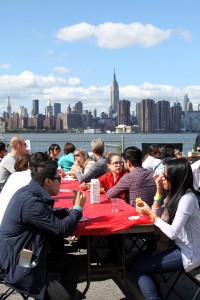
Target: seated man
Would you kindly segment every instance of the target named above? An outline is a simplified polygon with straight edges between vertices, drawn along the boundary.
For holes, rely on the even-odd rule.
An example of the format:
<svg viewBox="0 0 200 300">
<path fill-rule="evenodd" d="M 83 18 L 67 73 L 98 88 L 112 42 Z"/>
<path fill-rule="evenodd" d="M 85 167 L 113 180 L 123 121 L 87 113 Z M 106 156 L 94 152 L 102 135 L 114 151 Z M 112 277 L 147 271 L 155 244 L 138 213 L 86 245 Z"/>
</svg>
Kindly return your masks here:
<svg viewBox="0 0 200 300">
<path fill-rule="evenodd" d="M 64 209 L 57 209 L 53 210 L 54 201 L 51 196 L 57 195 L 60 188 L 60 183 L 61 179 L 57 167 L 56 161 L 44 161 L 39 163 L 31 168 L 31 175 L 32 179 L 29 184 L 19 189 L 12 197 L 6 209 L 0 228 L 0 267 L 2 271 L 1 277 L 3 277 L 5 283 L 13 287 L 27 295 L 40 300 L 44 299 L 59 300 L 67 300 L 74 296 L 79 274 L 79 261 L 76 255 L 72 259 L 66 260 L 60 255 L 47 257 L 50 237 L 55 236 L 61 238 L 67 237 L 73 232 L 82 216 L 82 212 L 85 202 L 85 197 L 82 193 L 78 192 L 75 200 L 75 204 L 72 210 Z M 25 252 L 29 251 L 30 262 L 25 266 L 19 265 L 20 254 Z M 60 273 L 60 282 L 54 278 L 53 273 Z"/>
<path fill-rule="evenodd" d="M 6 155 L 2 160 L 0 164 L 0 191 L 1 191 L 6 181 L 11 174 L 15 171 L 14 166 L 16 159 L 19 154 L 23 152 L 26 152 L 26 146 L 25 142 L 23 138 L 19 136 L 16 136 L 12 138 L 10 142 L 10 147 L 12 148 L 11 152 Z"/>
<path fill-rule="evenodd" d="M 78 180 L 80 183 L 87 182 L 91 181 L 91 179 L 97 178 L 104 174 L 108 171 L 107 166 L 107 161 L 105 157 L 103 156 L 104 150 L 104 142 L 100 139 L 96 139 L 91 142 L 91 147 L 96 161 L 92 169 L 91 169 L 85 174 L 84 175 L 81 171 L 77 171 L 76 174 L 76 176 Z"/>
<path fill-rule="evenodd" d="M 193 185 L 195 190 L 199 192 L 200 192 L 200 158 L 199 160 L 191 164 L 192 171 L 193 175 Z"/>
<path fill-rule="evenodd" d="M 156 186 L 155 182 L 153 178 L 153 172 L 142 167 L 142 151 L 135 146 L 126 148 L 122 154 L 124 161 L 124 166 L 130 173 L 124 175 L 115 186 L 108 190 L 106 194 L 107 198 L 112 198 L 119 197 L 121 194 L 126 193 L 126 202 L 132 205 L 135 206 L 135 199 L 139 197 L 149 205 L 151 206 L 153 203 L 156 190 Z"/>
</svg>

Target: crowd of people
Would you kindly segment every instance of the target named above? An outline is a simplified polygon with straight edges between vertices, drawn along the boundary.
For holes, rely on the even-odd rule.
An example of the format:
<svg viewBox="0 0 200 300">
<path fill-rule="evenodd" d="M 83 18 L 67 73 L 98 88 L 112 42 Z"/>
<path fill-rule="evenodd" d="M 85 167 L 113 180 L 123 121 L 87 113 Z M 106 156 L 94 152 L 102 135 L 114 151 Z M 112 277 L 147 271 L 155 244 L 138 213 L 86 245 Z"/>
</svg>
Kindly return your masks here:
<svg viewBox="0 0 200 300">
<path fill-rule="evenodd" d="M 29 153 L 26 149 L 26 144 L 23 138 L 19 136 L 11 138 L 10 145 L 11 150 L 8 154 L 5 142 L 0 142 L 0 265 L 0 277 L 8 284 L 16 288 L 20 291 L 39 300 L 46 299 L 60 300 L 73 299 L 75 294 L 81 265 L 79 256 L 74 256 L 61 252 L 57 256 L 51 249 L 51 243 L 56 240 L 62 245 L 64 239 L 72 234 L 81 218 L 86 198 L 83 190 L 90 189 L 90 179 L 98 178 L 101 186 L 108 199 L 118 197 L 135 207 L 139 214 L 148 214 L 158 230 L 159 239 L 152 248 L 138 255 L 141 259 L 136 259 L 129 270 L 130 277 L 140 290 L 145 299 L 163 299 L 153 278 L 154 273 L 159 273 L 180 270 L 189 271 L 200 265 L 200 234 L 198 230 L 200 222 L 199 200 L 200 186 L 200 159 L 191 164 L 185 157 L 177 157 L 173 145 L 167 144 L 160 149 L 158 145 L 152 144 L 145 156 L 140 149 L 134 146 L 128 147 L 121 153 L 104 154 L 104 142 L 100 139 L 96 139 L 91 142 L 91 157 L 85 149 L 77 149 L 73 143 L 69 142 L 65 143 L 62 156 L 60 146 L 56 143 L 50 145 L 48 152 Z M 78 191 L 74 197 L 74 204 L 73 209 L 53 209 L 54 201 L 52 197 L 58 195 L 62 176 L 71 176 L 79 181 L 82 192 Z M 31 265 L 28 271 L 24 273 L 24 269 L 18 266 L 19 256 L 27 249 L 31 252 Z M 198 135 L 195 142 L 196 151 L 200 157 L 200 139 Z M 137 205 L 135 199 L 142 198 L 141 203 Z M 56 278 L 55 274 L 60 274 Z"/>
</svg>

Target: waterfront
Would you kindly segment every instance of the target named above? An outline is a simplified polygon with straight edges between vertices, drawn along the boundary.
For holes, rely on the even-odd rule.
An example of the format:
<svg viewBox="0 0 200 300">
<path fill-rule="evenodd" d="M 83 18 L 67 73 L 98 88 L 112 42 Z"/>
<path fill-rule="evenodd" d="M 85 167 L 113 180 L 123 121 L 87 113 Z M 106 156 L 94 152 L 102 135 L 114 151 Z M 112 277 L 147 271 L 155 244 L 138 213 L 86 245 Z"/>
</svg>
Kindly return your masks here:
<svg viewBox="0 0 200 300">
<path fill-rule="evenodd" d="M 70 142 L 74 143 L 77 148 L 83 148 L 90 152 L 90 143 L 93 139 L 100 138 L 104 140 L 109 150 L 113 150 L 114 151 L 116 147 L 111 147 L 117 145 L 121 145 L 122 139 L 122 134 L 90 134 L 56 133 L 43 133 L 45 134 L 37 133 L 28 133 L 24 134 L 20 134 L 26 140 L 31 140 L 31 152 L 42 151 L 47 151 L 51 143 L 58 143 L 62 150 L 65 142 Z M 183 143 L 183 152 L 186 153 L 192 149 L 192 145 L 195 141 L 196 133 L 184 133 L 148 134 L 143 134 L 139 133 L 137 134 L 124 134 L 124 147 L 132 146 L 136 146 L 141 149 L 141 143 Z M 8 143 L 13 136 L 18 135 L 14 133 L 10 134 L 5 133 L 1 135 L 7 143 Z"/>
</svg>

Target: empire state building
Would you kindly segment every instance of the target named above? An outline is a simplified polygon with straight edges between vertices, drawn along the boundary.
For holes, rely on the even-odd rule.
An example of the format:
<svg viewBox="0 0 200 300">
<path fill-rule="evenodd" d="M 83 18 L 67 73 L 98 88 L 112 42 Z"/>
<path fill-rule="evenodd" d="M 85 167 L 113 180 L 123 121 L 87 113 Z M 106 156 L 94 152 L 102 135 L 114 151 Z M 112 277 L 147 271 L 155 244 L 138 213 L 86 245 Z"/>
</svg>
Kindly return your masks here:
<svg viewBox="0 0 200 300">
<path fill-rule="evenodd" d="M 114 71 L 114 76 L 111 88 L 111 108 L 112 112 L 116 113 L 118 111 L 119 95 L 119 88 L 118 84 L 116 80 L 116 76 Z"/>
</svg>

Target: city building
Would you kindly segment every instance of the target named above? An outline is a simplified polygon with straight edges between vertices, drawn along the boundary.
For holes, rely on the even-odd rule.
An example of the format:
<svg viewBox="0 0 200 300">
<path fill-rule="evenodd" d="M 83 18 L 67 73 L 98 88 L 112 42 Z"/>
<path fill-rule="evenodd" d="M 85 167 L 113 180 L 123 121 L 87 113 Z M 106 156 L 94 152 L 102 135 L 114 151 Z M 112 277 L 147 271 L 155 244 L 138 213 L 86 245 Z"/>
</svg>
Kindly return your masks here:
<svg viewBox="0 0 200 300">
<path fill-rule="evenodd" d="M 39 100 L 36 99 L 32 101 L 32 116 L 35 116 L 39 114 Z"/>
<path fill-rule="evenodd" d="M 8 94 L 7 103 L 7 112 L 8 116 L 11 116 L 11 108 L 10 97 Z"/>
<path fill-rule="evenodd" d="M 50 117 L 53 116 L 53 107 L 50 100 L 49 99 L 45 108 L 45 115 L 46 117 Z"/>
<path fill-rule="evenodd" d="M 119 101 L 118 110 L 118 125 L 130 125 L 130 101 L 128 100 L 121 100 Z"/>
<path fill-rule="evenodd" d="M 114 76 L 113 81 L 111 87 L 111 109 L 113 113 L 116 113 L 118 111 L 119 95 L 119 89 L 118 82 L 116 80 L 116 76 L 114 71 Z"/>
<path fill-rule="evenodd" d="M 79 102 L 75 103 L 74 107 L 73 111 L 74 109 L 74 112 L 81 114 L 83 109 L 83 105 L 81 101 L 77 101 Z"/>
<path fill-rule="evenodd" d="M 164 133 L 170 132 L 170 103 L 169 101 L 161 100 L 163 101 L 158 101 L 156 104 L 156 131 L 159 132 L 166 132 Z"/>
<path fill-rule="evenodd" d="M 57 119 L 58 114 L 61 113 L 61 103 L 54 103 L 54 115 Z"/>
<path fill-rule="evenodd" d="M 170 108 L 170 131 L 173 132 L 181 132 L 181 128 L 182 128 L 181 124 L 182 114 L 182 110 L 181 106 L 179 102 L 175 102 L 174 104 L 175 105 Z"/>
<path fill-rule="evenodd" d="M 141 117 L 141 132 L 151 133 L 155 132 L 156 126 L 156 122 L 155 105 L 155 101 L 151 99 L 145 99 L 140 102 Z"/>
</svg>

